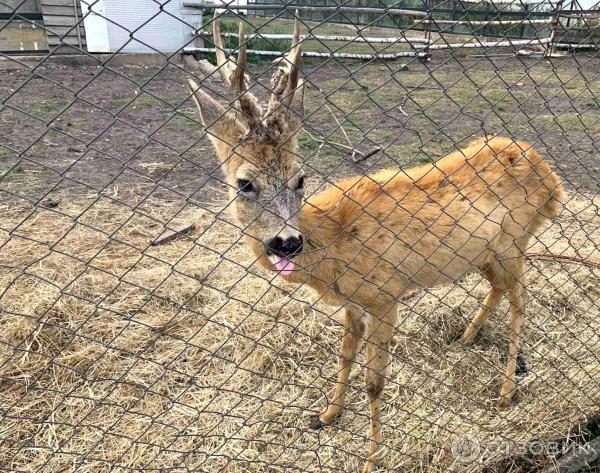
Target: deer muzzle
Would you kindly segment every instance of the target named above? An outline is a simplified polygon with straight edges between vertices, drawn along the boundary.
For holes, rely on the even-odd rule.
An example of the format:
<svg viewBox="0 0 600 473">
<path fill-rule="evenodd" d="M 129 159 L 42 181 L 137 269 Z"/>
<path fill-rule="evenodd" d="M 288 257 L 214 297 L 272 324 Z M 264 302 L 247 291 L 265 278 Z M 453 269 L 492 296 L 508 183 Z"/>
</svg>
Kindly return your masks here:
<svg viewBox="0 0 600 473">
<path fill-rule="evenodd" d="M 278 235 L 266 242 L 265 247 L 266 253 L 274 267 L 275 270 L 283 276 L 289 276 L 294 270 L 295 264 L 293 258 L 301 253 L 304 240 L 302 234 L 295 235 L 283 237 Z"/>
</svg>

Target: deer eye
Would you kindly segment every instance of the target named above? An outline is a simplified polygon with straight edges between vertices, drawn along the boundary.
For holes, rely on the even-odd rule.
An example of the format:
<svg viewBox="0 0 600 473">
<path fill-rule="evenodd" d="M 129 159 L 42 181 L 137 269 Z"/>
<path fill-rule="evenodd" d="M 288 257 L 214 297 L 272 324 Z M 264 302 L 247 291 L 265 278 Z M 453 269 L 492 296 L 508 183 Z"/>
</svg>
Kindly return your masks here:
<svg viewBox="0 0 600 473">
<path fill-rule="evenodd" d="M 244 192 L 251 192 L 255 189 L 251 181 L 244 179 L 238 179 L 237 182 L 237 187 L 239 191 Z"/>
<path fill-rule="evenodd" d="M 302 190 L 304 187 L 304 176 L 301 176 L 298 181 L 297 183 L 296 190 Z"/>
</svg>

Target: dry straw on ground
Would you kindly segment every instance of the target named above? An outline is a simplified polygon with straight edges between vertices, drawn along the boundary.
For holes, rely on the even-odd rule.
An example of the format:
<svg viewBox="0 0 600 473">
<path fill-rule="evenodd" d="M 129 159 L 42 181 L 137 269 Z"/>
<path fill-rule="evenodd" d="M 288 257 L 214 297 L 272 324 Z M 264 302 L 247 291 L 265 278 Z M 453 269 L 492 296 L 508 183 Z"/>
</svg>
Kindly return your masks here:
<svg viewBox="0 0 600 473">
<path fill-rule="evenodd" d="M 356 368 L 347 411 L 337 424 L 317 432 L 308 430 L 309 417 L 322 408 L 336 373 L 335 355 L 341 334 L 338 311 L 318 303 L 308 289 L 291 287 L 254 267 L 234 228 L 210 212 L 190 206 L 181 211 L 169 204 L 146 201 L 135 211 L 108 198 L 63 198 L 58 210 L 11 204 L 2 208 L 2 228 L 15 228 L 11 234 L 0 232 L 0 355 L 1 397 L 0 464 L 9 470 L 30 471 L 127 471 L 284 472 L 305 471 L 324 472 L 357 471 L 366 447 L 367 406 L 362 387 L 361 367 Z M 600 269 L 558 261 L 532 260 L 528 278 L 529 299 L 523 356 L 530 374 L 522 378 L 515 406 L 499 412 L 494 405 L 507 346 L 506 302 L 495 313 L 471 349 L 451 343 L 481 303 L 488 286 L 475 274 L 458 285 L 415 294 L 399 308 L 401 322 L 394 343 L 383 419 L 388 453 L 383 467 L 408 471 L 484 471 L 511 454 L 507 441 L 551 440 L 572 433 L 572 425 L 596 409 L 600 401 Z M 600 262 L 599 199 L 578 196 L 553 226 L 547 228 L 531 252 L 550 251 Z M 467 432 L 480 440 L 485 454 L 469 466 L 455 461 L 450 451 L 452 440 Z M 149 242 L 163 230 L 159 222 L 194 221 L 195 233 L 164 246 L 149 248 Z"/>
</svg>

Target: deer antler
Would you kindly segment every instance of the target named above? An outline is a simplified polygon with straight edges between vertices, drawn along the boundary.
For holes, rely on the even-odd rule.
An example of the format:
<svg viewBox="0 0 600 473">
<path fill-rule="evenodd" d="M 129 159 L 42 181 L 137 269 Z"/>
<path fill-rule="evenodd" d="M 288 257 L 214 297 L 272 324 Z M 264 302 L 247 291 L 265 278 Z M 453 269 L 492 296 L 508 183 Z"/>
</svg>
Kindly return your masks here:
<svg viewBox="0 0 600 473">
<path fill-rule="evenodd" d="M 288 139 L 299 131 L 302 125 L 303 111 L 304 82 L 299 78 L 301 57 L 300 28 L 297 10 L 292 45 L 287 55 L 274 61 L 277 67 L 271 82 L 272 94 L 264 115 L 257 99 L 249 90 L 249 79 L 245 72 L 247 60 L 243 22 L 239 23 L 239 43 L 237 61 L 226 57 L 220 30 L 217 11 L 213 17 L 213 37 L 217 62 L 217 66 L 200 63 L 197 67 L 211 74 L 218 71 L 235 96 L 236 114 L 243 119 L 237 123 L 245 129 L 244 135 L 254 131 L 255 138 L 276 142 Z M 216 101 L 207 99 L 201 94 L 202 100 L 210 104 L 210 110 L 218 110 Z M 193 93 L 197 93 L 197 86 L 190 86 Z M 212 117 L 215 122 L 219 117 Z"/>
<path fill-rule="evenodd" d="M 299 79 L 299 67 L 301 58 L 300 29 L 297 10 L 296 12 L 292 45 L 289 52 L 285 57 L 277 59 L 273 62 L 279 66 L 274 74 L 271 82 L 272 94 L 265 114 L 268 127 L 272 129 L 279 129 L 282 134 L 284 130 L 296 131 L 301 125 L 303 110 L 304 81 Z"/>
<path fill-rule="evenodd" d="M 240 111 L 251 131 L 260 123 L 262 116 L 262 111 L 257 99 L 248 89 L 248 79 L 245 73 L 247 60 L 243 22 L 239 22 L 239 44 L 237 60 L 234 62 L 226 57 L 222 41 L 217 11 L 215 10 L 213 21 L 213 34 L 218 70 L 225 82 L 229 84 L 231 91 L 236 97 L 236 101 Z"/>
<path fill-rule="evenodd" d="M 272 93 L 267 111 L 267 113 L 272 112 L 280 100 L 280 97 L 284 92 L 287 86 L 290 75 L 290 67 L 294 62 L 295 58 L 298 62 L 300 57 L 296 57 L 295 53 L 299 47 L 299 23 L 297 18 L 294 25 L 294 30 L 292 42 L 292 46 L 289 52 L 285 57 L 281 57 L 274 60 L 273 63 L 279 66 L 273 76 L 271 83 L 272 89 Z"/>
</svg>

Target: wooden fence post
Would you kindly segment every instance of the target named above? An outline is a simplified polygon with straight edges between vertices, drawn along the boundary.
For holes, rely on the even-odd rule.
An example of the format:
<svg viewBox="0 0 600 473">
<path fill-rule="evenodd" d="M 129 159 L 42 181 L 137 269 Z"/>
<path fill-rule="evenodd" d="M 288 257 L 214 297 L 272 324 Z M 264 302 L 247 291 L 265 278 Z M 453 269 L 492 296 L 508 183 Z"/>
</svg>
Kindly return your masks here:
<svg viewBox="0 0 600 473">
<path fill-rule="evenodd" d="M 552 57 L 554 52 L 556 32 L 557 27 L 560 21 L 560 17 L 564 0 L 559 0 L 556 4 L 555 10 L 553 14 L 552 21 L 550 24 L 550 31 L 549 42 L 546 48 L 546 57 Z"/>
<path fill-rule="evenodd" d="M 432 10 L 434 6 L 434 0 L 427 0 L 427 11 L 428 17 L 427 15 L 426 34 L 427 44 L 424 52 L 426 55 L 422 58 L 420 58 L 421 61 L 428 62 L 431 60 L 431 54 L 429 46 L 431 45 L 433 17 Z"/>
</svg>

